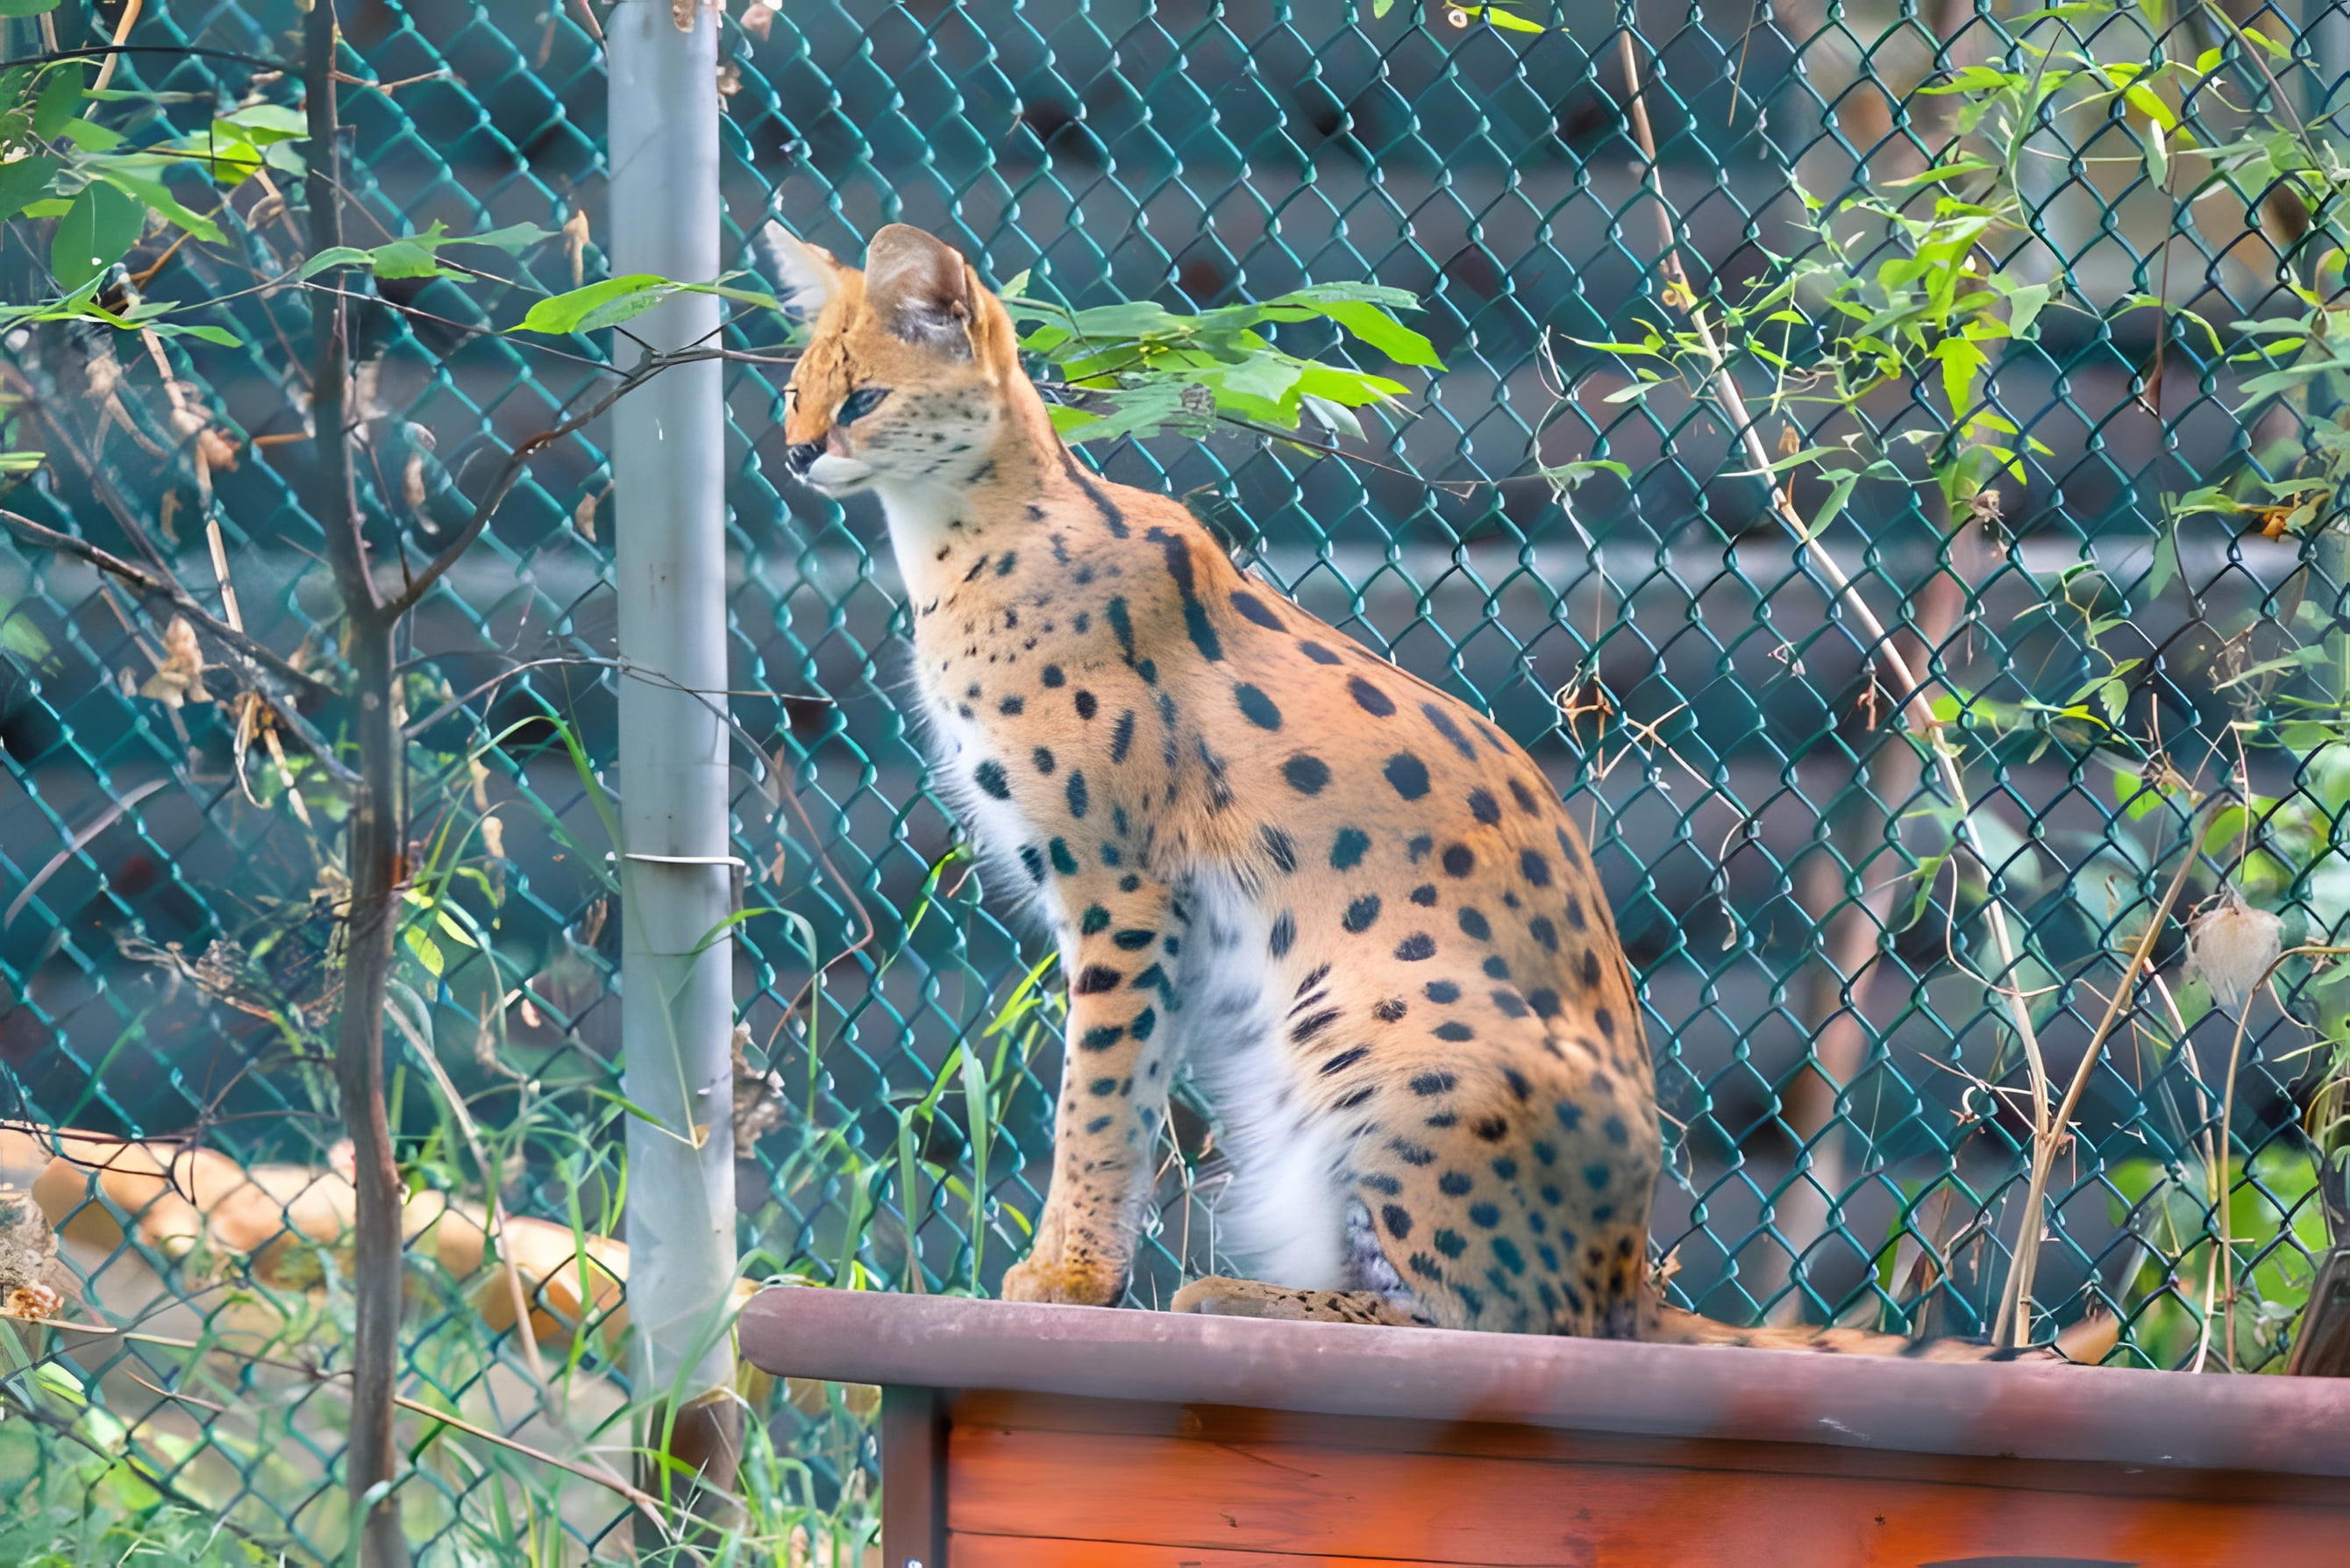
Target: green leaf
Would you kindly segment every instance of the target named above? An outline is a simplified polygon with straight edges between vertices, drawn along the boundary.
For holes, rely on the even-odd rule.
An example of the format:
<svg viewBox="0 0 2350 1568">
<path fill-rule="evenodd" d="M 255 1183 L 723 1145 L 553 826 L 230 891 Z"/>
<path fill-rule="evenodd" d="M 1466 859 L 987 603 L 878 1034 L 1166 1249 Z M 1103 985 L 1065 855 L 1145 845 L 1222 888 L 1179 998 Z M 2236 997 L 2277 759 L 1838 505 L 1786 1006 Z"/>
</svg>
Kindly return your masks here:
<svg viewBox="0 0 2350 1568">
<path fill-rule="evenodd" d="M 521 322 L 507 331 L 531 331 L 560 336 L 592 331 L 631 319 L 682 289 L 684 286 L 653 274 L 632 274 L 609 279 L 535 302 Z"/>
<path fill-rule="evenodd" d="M 475 234 L 452 237 L 442 243 L 452 244 L 486 244 L 515 255 L 534 244 L 556 237 L 555 232 L 545 229 L 535 223 L 522 223 Z"/>
<path fill-rule="evenodd" d="M 460 271 L 442 265 L 434 254 L 436 241 L 403 238 L 375 247 L 371 254 L 372 270 L 377 278 L 401 279 L 470 275 Z"/>
<path fill-rule="evenodd" d="M 1544 26 L 1492 5 L 1459 6 L 1461 15 L 1473 19 L 1480 19 L 1499 29 L 1523 33 L 1539 34 L 1548 31 Z"/>
<path fill-rule="evenodd" d="M 1379 306 L 1360 301 L 1333 301 L 1315 306 L 1318 313 L 1336 322 L 1352 335 L 1398 363 L 1443 369 L 1427 337 L 1403 325 Z"/>
<path fill-rule="evenodd" d="M 297 278 L 306 280 L 332 268 L 348 265 L 372 265 L 373 254 L 365 249 L 345 245 L 334 247 L 319 253 L 309 259 L 298 272 Z"/>
<path fill-rule="evenodd" d="M 425 969 L 436 979 L 442 976 L 445 968 L 445 958 L 438 946 L 417 926 L 408 926 L 400 931 L 403 940 Z"/>
<path fill-rule="evenodd" d="M 47 190 L 49 182 L 62 164 L 58 158 L 48 155 L 36 155 L 16 159 L 0 165 L 0 221 L 16 216 L 26 205 L 40 197 Z"/>
<path fill-rule="evenodd" d="M 56 9 L 63 0 L 0 0 L 0 18 L 16 18 L 36 16 Z"/>
<path fill-rule="evenodd" d="M 124 255 L 139 237 L 147 218 L 146 206 L 107 182 L 93 182 L 79 193 L 59 223 L 51 247 L 51 268 L 60 286 L 71 292 L 98 278 Z"/>
<path fill-rule="evenodd" d="M 213 221 L 192 211 L 175 198 L 161 179 L 132 172 L 122 161 L 118 159 L 99 163 L 93 171 L 100 180 L 137 200 L 198 239 L 216 244 L 222 240 L 223 234 Z"/>
<path fill-rule="evenodd" d="M 302 110 L 292 107 L 271 104 L 256 104 L 244 107 L 218 118 L 215 124 L 233 126 L 248 140 L 257 144 L 307 139 L 308 133 L 306 115 Z"/>
<path fill-rule="evenodd" d="M 36 101 L 32 124 L 34 134 L 43 140 L 56 140 L 76 116 L 83 98 L 84 78 L 82 62 L 75 61 L 48 73 Z"/>
<path fill-rule="evenodd" d="M 82 151 L 100 154 L 111 151 L 121 145 L 127 139 L 122 133 L 84 119 L 77 119 L 68 122 L 62 132 L 63 137 Z"/>
</svg>

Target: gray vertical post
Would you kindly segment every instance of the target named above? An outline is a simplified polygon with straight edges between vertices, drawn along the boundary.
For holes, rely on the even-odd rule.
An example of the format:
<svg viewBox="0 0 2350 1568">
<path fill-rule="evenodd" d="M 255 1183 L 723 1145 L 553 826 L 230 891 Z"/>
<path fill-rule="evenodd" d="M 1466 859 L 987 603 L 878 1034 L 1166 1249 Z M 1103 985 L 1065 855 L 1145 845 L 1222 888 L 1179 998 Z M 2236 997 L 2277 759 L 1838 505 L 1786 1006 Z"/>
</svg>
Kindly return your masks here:
<svg viewBox="0 0 2350 1568">
<path fill-rule="evenodd" d="M 728 827 L 723 369 L 714 360 L 667 369 L 617 406 L 611 417 L 619 655 L 629 669 L 619 683 L 620 868 L 624 911 L 622 1025 L 629 1175 L 626 1216 L 633 1372 L 641 1396 L 659 1401 L 647 1445 L 731 1489 L 740 1431 L 727 1312 L 736 1269 L 731 1109 L 732 943 L 723 928 L 733 901 Z M 715 7 L 695 5 L 681 28 L 670 0 L 622 0 L 609 14 L 609 251 L 613 271 L 706 282 L 719 274 L 720 223 Z M 656 353 L 715 340 L 721 304 L 707 296 L 678 296 L 628 325 Z M 621 337 L 615 354 L 625 365 L 640 353 Z"/>
</svg>

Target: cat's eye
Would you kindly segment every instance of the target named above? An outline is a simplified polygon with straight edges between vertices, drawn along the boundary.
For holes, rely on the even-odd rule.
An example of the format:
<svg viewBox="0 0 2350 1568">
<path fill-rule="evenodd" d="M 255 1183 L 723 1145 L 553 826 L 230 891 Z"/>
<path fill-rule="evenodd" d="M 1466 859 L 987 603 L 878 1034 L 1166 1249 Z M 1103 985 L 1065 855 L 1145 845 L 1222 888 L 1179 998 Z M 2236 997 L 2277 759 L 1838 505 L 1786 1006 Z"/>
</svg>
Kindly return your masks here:
<svg viewBox="0 0 2350 1568">
<path fill-rule="evenodd" d="M 889 395 L 889 389 L 868 387 L 852 391 L 842 402 L 834 419 L 835 425 L 846 425 L 871 411 Z"/>
</svg>

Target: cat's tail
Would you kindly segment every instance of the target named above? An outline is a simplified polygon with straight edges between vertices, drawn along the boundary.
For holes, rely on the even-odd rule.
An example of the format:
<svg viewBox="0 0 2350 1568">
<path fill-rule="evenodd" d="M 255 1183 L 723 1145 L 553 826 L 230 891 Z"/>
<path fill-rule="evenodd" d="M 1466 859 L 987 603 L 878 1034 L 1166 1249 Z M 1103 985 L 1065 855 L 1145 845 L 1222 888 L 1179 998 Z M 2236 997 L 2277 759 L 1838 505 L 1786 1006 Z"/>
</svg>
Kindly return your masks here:
<svg viewBox="0 0 2350 1568">
<path fill-rule="evenodd" d="M 1846 1328 L 1791 1327 L 1739 1328 L 1673 1307 L 1659 1305 L 1645 1340 L 1661 1344 L 1747 1347 L 1950 1362 L 2039 1360 L 2094 1364 L 2100 1362 L 2118 1340 L 2118 1321 L 2108 1314 L 2094 1314 L 2061 1332 L 2052 1345 L 2004 1349 L 1960 1338 L 1912 1339 L 1901 1335 Z"/>
</svg>

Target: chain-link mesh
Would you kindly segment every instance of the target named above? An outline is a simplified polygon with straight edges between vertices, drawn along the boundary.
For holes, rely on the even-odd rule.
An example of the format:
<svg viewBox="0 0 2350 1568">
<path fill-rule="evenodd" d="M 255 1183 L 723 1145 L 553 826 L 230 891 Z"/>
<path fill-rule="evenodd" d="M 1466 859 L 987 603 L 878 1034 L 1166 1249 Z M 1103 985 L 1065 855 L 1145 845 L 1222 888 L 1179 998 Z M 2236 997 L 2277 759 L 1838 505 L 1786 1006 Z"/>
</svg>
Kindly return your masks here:
<svg viewBox="0 0 2350 1568">
<path fill-rule="evenodd" d="M 2323 52 L 2339 18 L 2158 8 L 2003 15 L 1990 0 L 1714 10 L 1533 4 L 1519 31 L 1481 13 L 1052 0 L 981 7 L 753 6 L 724 26 L 725 195 L 736 242 L 770 213 L 847 256 L 888 220 L 929 229 L 1076 305 L 1153 297 L 1181 309 L 1349 277 L 1412 290 L 1445 365 L 1391 440 L 1320 460 L 1246 436 L 1117 444 L 1087 454 L 1115 478 L 1182 493 L 1252 567 L 1378 651 L 1491 711 L 1544 766 L 1594 838 L 1656 1044 L 1672 1176 L 1653 1228 L 1688 1304 L 1723 1316 L 1983 1331 L 2018 1233 L 2033 1121 L 2019 992 L 2060 1086 L 2193 836 L 2204 855 L 2179 912 L 2231 880 L 2326 941 L 2345 913 L 2340 754 L 2237 746 L 2277 712 L 2259 670 L 2339 617 L 2336 556 L 2165 505 L 2324 418 L 2324 403 L 2242 417 L 2231 324 L 2302 311 L 2314 243 L 2259 189 L 2157 175 L 2117 87 L 2099 106 L 2056 109 L 2020 140 L 2026 223 L 1981 259 L 2047 287 L 2053 303 L 2029 340 L 1994 341 L 1984 395 L 2019 431 L 2016 470 L 1956 518 L 1924 483 L 1862 483 L 1819 540 L 1939 699 L 2012 722 L 1960 740 L 1989 873 L 1947 855 L 1948 797 L 1898 720 L 1882 655 L 1804 551 L 1697 376 L 1627 399 L 1627 369 L 1593 345 L 1687 318 L 1667 293 L 1659 212 L 1701 299 L 1733 298 L 1804 244 L 1803 192 L 1931 202 L 1967 101 L 1939 89 L 1972 66 L 2029 75 L 2063 49 L 2105 60 L 2225 57 L 2201 94 L 2158 102 L 2178 164 L 2259 120 L 2325 119 L 2350 52 Z M 898 677 L 902 602 L 877 518 L 780 484 L 779 370 L 733 367 L 730 493 L 743 1231 L 756 1271 L 871 1288 L 986 1289 L 1021 1251 L 1045 1183 L 1060 983 L 1034 936 L 1005 921 L 928 789 Z M 304 749 L 230 696 L 173 691 L 166 618 L 78 562 L 0 547 L 0 1041 L 20 1115 L 332 1171 L 323 1023 L 333 1010 L 336 792 Z M 600 782 L 613 775 L 608 482 L 592 430 L 536 460 L 481 542 L 416 617 L 405 650 L 414 718 L 417 872 L 395 989 L 396 1122 L 419 1183 L 476 1190 L 494 1172 L 505 1210 L 614 1233 L 618 941 Z M 356 316 L 359 467 L 387 580 L 464 523 L 501 453 L 552 425 L 596 379 L 586 339 L 555 351 L 503 334 L 533 294 L 598 275 L 603 203 L 601 61 L 579 5 L 368 0 L 345 15 L 354 242 L 527 222 L 567 235 L 473 278 L 381 279 Z M 5 504 L 37 521 L 169 566 L 213 612 L 312 670 L 332 659 L 332 593 L 306 512 L 307 310 L 297 176 L 264 165 L 219 213 L 225 239 L 153 267 L 159 298 L 238 296 L 223 308 L 243 348 L 44 330 L 10 342 L 16 434 L 51 455 Z M 2248 1032 L 2179 991 L 2176 920 L 2154 949 L 2158 981 L 2102 1048 L 2053 1181 L 2038 1296 L 2045 1310 L 2119 1313 L 2141 1364 L 2195 1357 L 2214 1286 L 2221 1141 L 2242 1327 L 2218 1331 L 2220 1359 L 2271 1366 L 2324 1232 L 2299 1121 L 2328 1056 L 2272 1000 L 2254 996 Z M 84 1354 L 157 1475 L 324 1551 L 338 1538 L 336 1395 L 302 1361 L 338 1334 L 330 1295 L 239 1259 L 110 1250 L 68 1227 L 69 1254 L 105 1308 L 243 1335 L 277 1359 L 142 1395 L 186 1357 L 160 1346 Z M 283 5 L 150 4 L 114 79 L 130 123 L 185 134 L 234 104 L 293 101 Z M 470 1332 L 473 1306 L 446 1278 L 411 1321 L 408 1393 L 525 1438 L 547 1422 L 515 1334 Z M 1212 1257 L 1219 1179 L 1211 1130 L 1180 1106 L 1144 1302 Z M 427 1442 L 438 1541 L 484 1529 L 504 1451 L 461 1462 Z M 858 1486 L 854 1429 L 795 1427 L 811 1498 Z M 1881 431 L 1946 429 L 1948 410 L 1920 391 L 1872 415 Z M 1775 456 L 1810 445 L 1816 410 L 1773 411 L 1759 431 Z M 1588 458 L 1627 465 L 1566 495 L 1535 469 Z M 2251 807 L 2182 823 L 2172 777 Z M 2191 305 L 2212 335 L 2120 308 L 2136 294 Z M 2005 909 L 2022 956 L 2003 968 L 1985 906 Z M 54 18 L 59 39 L 105 41 L 111 19 Z M 783 329 L 746 314 L 731 341 L 775 349 Z"/>
</svg>

